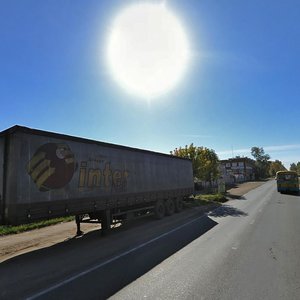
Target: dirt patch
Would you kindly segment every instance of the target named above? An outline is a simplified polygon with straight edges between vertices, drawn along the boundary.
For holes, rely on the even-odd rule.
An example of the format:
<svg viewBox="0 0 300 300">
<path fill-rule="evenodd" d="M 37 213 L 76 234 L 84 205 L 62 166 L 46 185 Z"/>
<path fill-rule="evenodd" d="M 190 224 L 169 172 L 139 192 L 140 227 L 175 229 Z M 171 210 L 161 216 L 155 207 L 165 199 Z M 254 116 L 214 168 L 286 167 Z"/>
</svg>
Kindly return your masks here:
<svg viewBox="0 0 300 300">
<path fill-rule="evenodd" d="M 69 239 L 74 238 L 76 231 L 76 226 L 74 221 L 62 223 L 22 233 L 5 236 L 0 237 L 0 262 L 1 262 L 15 256 L 38 249 L 45 248 L 57 243 L 62 242 Z M 99 224 L 82 224 L 81 226 L 84 232 L 88 232 L 99 228 Z"/>
<path fill-rule="evenodd" d="M 236 184 L 236 186 L 228 190 L 226 196 L 230 199 L 236 199 L 243 198 L 241 197 L 250 191 L 264 184 L 267 181 L 252 181 L 250 182 L 246 182 L 238 184 Z"/>
</svg>

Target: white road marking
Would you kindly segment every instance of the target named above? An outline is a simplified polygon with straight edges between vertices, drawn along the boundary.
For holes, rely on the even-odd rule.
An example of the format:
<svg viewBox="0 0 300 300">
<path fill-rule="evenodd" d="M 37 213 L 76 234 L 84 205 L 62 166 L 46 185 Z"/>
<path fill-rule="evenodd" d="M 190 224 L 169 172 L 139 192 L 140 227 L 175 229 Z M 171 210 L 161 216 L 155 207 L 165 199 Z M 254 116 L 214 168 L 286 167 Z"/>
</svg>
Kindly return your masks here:
<svg viewBox="0 0 300 300">
<path fill-rule="evenodd" d="M 154 242 L 164 237 L 185 227 L 201 219 L 206 216 L 208 215 L 206 214 L 203 215 L 182 225 L 158 236 L 127 251 L 124 252 L 108 260 L 96 265 L 95 266 L 88 269 L 68 278 L 67 279 L 56 284 L 31 296 L 25 299 L 30 300 L 37 299 L 37 298 L 42 296 L 73 281 L 94 271 L 104 266 L 121 258 Z"/>
</svg>

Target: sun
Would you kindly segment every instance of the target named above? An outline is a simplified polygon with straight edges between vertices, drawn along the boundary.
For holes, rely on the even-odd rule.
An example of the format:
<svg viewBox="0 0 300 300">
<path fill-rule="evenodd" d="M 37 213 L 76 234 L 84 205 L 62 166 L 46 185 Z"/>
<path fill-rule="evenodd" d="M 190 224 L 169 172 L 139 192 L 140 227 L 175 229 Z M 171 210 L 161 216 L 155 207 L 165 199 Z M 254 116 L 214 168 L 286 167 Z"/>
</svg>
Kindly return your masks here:
<svg viewBox="0 0 300 300">
<path fill-rule="evenodd" d="M 108 35 L 107 48 L 107 61 L 110 72 L 114 80 L 129 93 L 145 99 L 151 99 L 156 98 L 166 93 L 174 88 L 184 76 L 187 69 L 190 56 L 189 45 L 187 36 L 182 25 L 176 16 L 168 9 L 164 3 L 159 4 L 147 3 L 138 3 L 125 8 L 117 15 L 113 21 Z"/>
</svg>

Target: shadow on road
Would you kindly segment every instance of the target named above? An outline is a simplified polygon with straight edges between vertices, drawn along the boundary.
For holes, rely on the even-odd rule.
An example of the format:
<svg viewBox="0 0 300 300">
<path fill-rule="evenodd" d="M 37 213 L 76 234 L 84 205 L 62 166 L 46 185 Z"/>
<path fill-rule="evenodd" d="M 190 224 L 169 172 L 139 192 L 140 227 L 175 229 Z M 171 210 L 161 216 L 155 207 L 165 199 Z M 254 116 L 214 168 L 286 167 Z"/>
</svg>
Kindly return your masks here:
<svg viewBox="0 0 300 300">
<path fill-rule="evenodd" d="M 234 195 L 228 193 L 227 192 L 226 197 L 230 199 L 241 200 L 246 200 L 246 198 L 244 196 Z"/>
<path fill-rule="evenodd" d="M 229 216 L 238 217 L 247 216 L 248 214 L 244 212 L 243 211 L 228 205 L 222 205 L 222 206 L 209 213 L 209 216 L 214 217 L 224 217 Z"/>
<path fill-rule="evenodd" d="M 0 265 L 0 277 L 4 279 L 0 283 L 0 299 L 15 299 L 33 296 L 39 291 L 37 299 L 62 299 L 68 298 L 77 299 L 81 298 L 88 299 L 105 299 L 144 274 L 170 256 L 181 249 L 218 224 L 205 215 L 187 220 L 183 220 L 175 224 L 170 221 L 172 217 L 167 218 L 167 224 L 160 221 L 149 222 L 146 226 L 142 225 L 126 232 L 115 231 L 109 236 L 101 238 L 98 231 L 91 232 L 80 238 L 74 238 L 47 248 L 24 254 L 6 261 Z M 22 272 L 18 272 L 21 268 Z M 21 286 L 18 282 L 22 282 Z"/>
<path fill-rule="evenodd" d="M 300 196 L 300 192 L 279 192 L 284 195 L 297 196 L 295 197 L 299 196 L 298 197 Z"/>
</svg>

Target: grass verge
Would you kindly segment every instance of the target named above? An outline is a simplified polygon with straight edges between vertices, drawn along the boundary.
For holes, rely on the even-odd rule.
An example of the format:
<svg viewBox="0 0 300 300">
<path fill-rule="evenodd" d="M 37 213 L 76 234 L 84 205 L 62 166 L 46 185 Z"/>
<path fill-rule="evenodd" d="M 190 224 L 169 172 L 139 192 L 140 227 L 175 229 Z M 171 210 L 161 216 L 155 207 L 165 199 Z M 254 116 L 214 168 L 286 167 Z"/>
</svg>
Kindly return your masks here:
<svg viewBox="0 0 300 300">
<path fill-rule="evenodd" d="M 210 204 L 214 202 L 221 203 L 223 203 L 227 201 L 227 198 L 222 194 L 219 193 L 215 194 L 203 194 L 194 196 L 193 199 L 194 205 L 199 206 L 206 205 Z"/>
<path fill-rule="evenodd" d="M 74 216 L 68 216 L 70 217 L 65 217 L 50 219 L 27 224 L 23 224 L 14 226 L 8 225 L 1 225 L 0 228 L 0 236 L 8 235 L 11 234 L 15 234 L 36 229 L 42 228 L 48 226 L 70 221 L 74 220 Z"/>
</svg>

